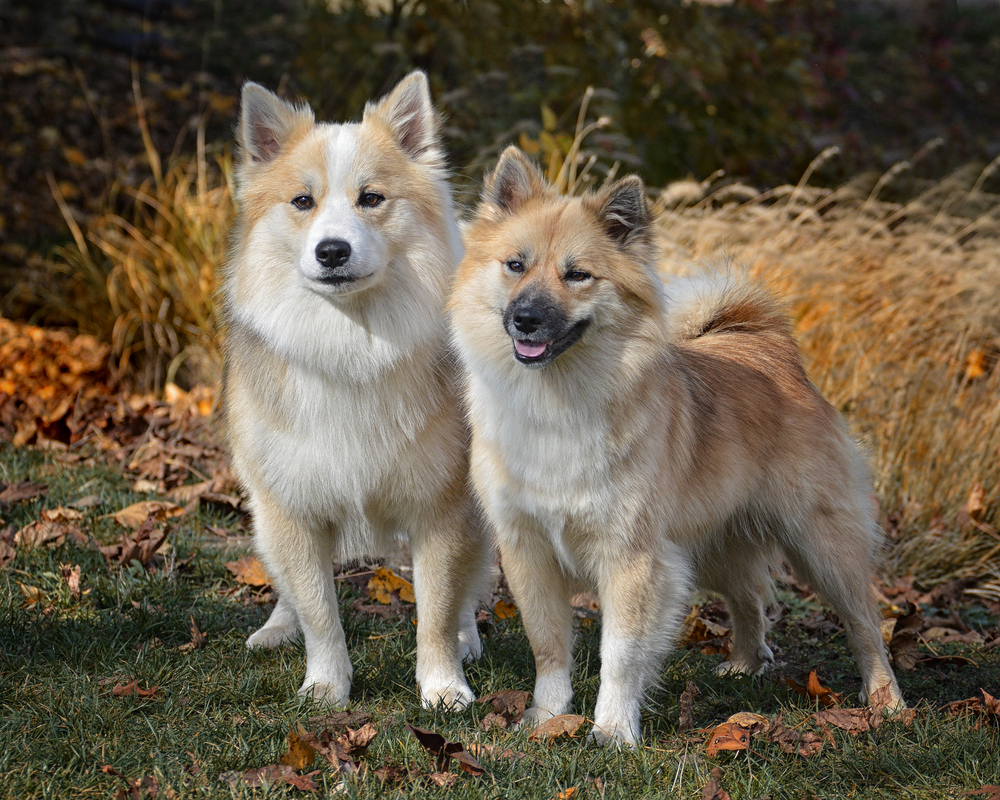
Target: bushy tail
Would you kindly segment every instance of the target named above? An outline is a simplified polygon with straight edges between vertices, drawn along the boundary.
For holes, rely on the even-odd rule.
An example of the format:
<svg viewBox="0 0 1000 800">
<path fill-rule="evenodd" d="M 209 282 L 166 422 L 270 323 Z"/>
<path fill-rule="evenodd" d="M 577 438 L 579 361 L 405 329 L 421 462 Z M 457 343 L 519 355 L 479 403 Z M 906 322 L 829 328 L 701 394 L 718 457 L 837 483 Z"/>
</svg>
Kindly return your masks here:
<svg viewBox="0 0 1000 800">
<path fill-rule="evenodd" d="M 741 275 L 712 273 L 689 277 L 676 278 L 667 282 L 665 288 L 667 324 L 674 341 L 692 340 L 711 334 L 733 332 L 749 334 L 776 334 L 790 336 L 791 328 L 787 315 L 772 295 L 761 285 Z"/>
</svg>

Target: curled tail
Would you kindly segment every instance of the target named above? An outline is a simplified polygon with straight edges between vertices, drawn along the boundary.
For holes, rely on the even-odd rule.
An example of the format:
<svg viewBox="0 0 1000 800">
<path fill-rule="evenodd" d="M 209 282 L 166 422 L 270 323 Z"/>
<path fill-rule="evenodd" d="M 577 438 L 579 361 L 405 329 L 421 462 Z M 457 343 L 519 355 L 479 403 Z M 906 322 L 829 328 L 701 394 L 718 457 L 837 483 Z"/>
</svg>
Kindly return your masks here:
<svg viewBox="0 0 1000 800">
<path fill-rule="evenodd" d="M 665 289 L 667 324 L 674 341 L 693 340 L 707 335 L 734 332 L 759 335 L 774 334 L 790 338 L 791 328 L 787 315 L 772 295 L 761 285 L 741 275 L 710 273 L 691 277 L 677 278 L 666 283 Z"/>
</svg>

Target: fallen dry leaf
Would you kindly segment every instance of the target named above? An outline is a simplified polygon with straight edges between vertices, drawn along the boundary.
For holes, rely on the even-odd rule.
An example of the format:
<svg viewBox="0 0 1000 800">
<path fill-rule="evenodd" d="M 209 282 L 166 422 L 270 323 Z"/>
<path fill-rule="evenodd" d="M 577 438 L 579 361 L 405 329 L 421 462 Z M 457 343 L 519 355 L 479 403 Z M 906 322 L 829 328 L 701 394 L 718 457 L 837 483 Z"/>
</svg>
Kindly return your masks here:
<svg viewBox="0 0 1000 800">
<path fill-rule="evenodd" d="M 486 770 L 465 748 L 461 743 L 447 741 L 441 734 L 407 724 L 405 726 L 431 756 L 435 756 L 437 773 L 447 773 L 450 759 L 457 759 L 462 770 L 473 775 L 482 775 Z"/>
<path fill-rule="evenodd" d="M 530 697 L 530 693 L 526 691 L 512 690 L 502 690 L 480 698 L 478 702 L 484 704 L 490 704 L 492 711 L 485 716 L 481 723 L 482 730 L 489 730 L 493 727 L 506 728 L 521 721 Z"/>
<path fill-rule="evenodd" d="M 24 596 L 24 600 L 22 604 L 21 608 L 29 608 L 41 604 L 44 599 L 44 595 L 40 588 L 18 582 L 18 584 Z"/>
<path fill-rule="evenodd" d="M 907 599 L 905 612 L 897 618 L 889 644 L 889 650 L 896 668 L 913 671 L 920 657 L 919 648 L 919 632 L 923 625 L 923 621 L 919 608 Z"/>
<path fill-rule="evenodd" d="M 224 566 L 233 574 L 237 582 L 256 587 L 269 587 L 271 583 L 261 562 L 255 557 L 251 555 L 246 555 L 235 561 L 226 562 Z"/>
<path fill-rule="evenodd" d="M 410 778 L 414 776 L 414 772 L 410 769 L 397 765 L 387 764 L 372 771 L 381 783 L 393 783 L 401 780 L 405 778 Z M 416 774 L 419 774 L 419 770 L 416 770 Z"/>
<path fill-rule="evenodd" d="M 730 633 L 730 629 L 701 616 L 698 609 L 693 609 L 685 620 L 678 640 L 686 646 L 690 647 L 725 637 Z"/>
<path fill-rule="evenodd" d="M 982 800 L 1000 800 L 1000 786 L 994 785 L 987 785 L 978 789 L 963 793 L 961 796 L 989 795 Z"/>
<path fill-rule="evenodd" d="M 356 730 L 348 727 L 346 731 L 339 736 L 337 740 L 346 751 L 352 756 L 362 757 L 366 752 L 368 747 L 377 734 L 377 730 L 369 721 Z"/>
<path fill-rule="evenodd" d="M 744 750 L 749 747 L 750 737 L 748 730 L 735 723 L 726 722 L 719 725 L 711 732 L 706 748 L 706 754 L 711 757 L 721 750 Z"/>
<path fill-rule="evenodd" d="M 61 522 L 43 521 L 33 521 L 17 532 L 14 537 L 14 543 L 27 549 L 45 546 L 58 547 L 64 543 L 68 538 L 80 545 L 85 545 L 88 541 L 77 526 Z"/>
<path fill-rule="evenodd" d="M 192 615 L 190 616 L 191 626 L 191 640 L 187 643 L 179 646 L 178 651 L 185 653 L 189 653 L 204 646 L 208 638 L 199 629 Z"/>
<path fill-rule="evenodd" d="M 805 688 L 795 681 L 787 678 L 782 679 L 784 683 L 796 692 L 810 699 L 818 701 L 822 706 L 829 707 L 839 705 L 841 701 L 841 695 L 820 684 L 816 669 L 810 671 Z"/>
<path fill-rule="evenodd" d="M 1000 723 L 1000 699 L 989 694 L 984 689 L 980 689 L 983 698 L 975 697 L 949 703 L 941 709 L 950 717 L 955 717 L 965 715 L 971 715 L 977 718 L 975 729 L 979 728 L 984 723 L 991 723 L 996 724 Z"/>
<path fill-rule="evenodd" d="M 111 694 L 115 697 L 125 697 L 129 696 L 146 697 L 154 697 L 159 687 L 155 685 L 151 688 L 144 689 L 138 686 L 138 681 L 134 680 L 128 683 L 119 683 L 114 686 Z"/>
<path fill-rule="evenodd" d="M 448 788 L 454 785 L 458 779 L 457 775 L 447 772 L 436 772 L 434 773 L 430 773 L 426 776 L 431 782 L 440 787 L 444 788 Z"/>
<path fill-rule="evenodd" d="M 16 550 L 12 544 L 15 534 L 15 530 L 13 526 L 9 526 L 0 533 L 0 569 L 4 568 L 9 563 L 16 557 Z"/>
<path fill-rule="evenodd" d="M 568 787 L 558 792 L 551 800 L 570 800 L 577 794 L 578 788 L 574 786 L 575 787 Z"/>
<path fill-rule="evenodd" d="M 49 487 L 45 484 L 28 481 L 22 481 L 17 483 L 9 485 L 0 482 L 0 504 L 5 505 L 12 505 L 17 502 L 34 499 L 46 495 Z"/>
<path fill-rule="evenodd" d="M 141 501 L 126 507 L 117 512 L 113 516 L 116 522 L 124 528 L 139 529 L 151 515 L 158 521 L 182 515 L 184 512 L 182 507 L 173 503 L 164 501 Z"/>
<path fill-rule="evenodd" d="M 328 761 L 338 772 L 353 773 L 359 769 L 354 757 L 363 755 L 378 730 L 367 721 L 358 729 L 349 728 L 335 738 L 327 727 L 318 735 L 306 731 L 300 727 L 298 733 L 299 739 Z"/>
<path fill-rule="evenodd" d="M 718 766 L 711 769 L 711 778 L 702 789 L 701 800 L 730 800 L 730 795 L 721 787 L 721 781 L 722 771 Z"/>
<path fill-rule="evenodd" d="M 778 718 L 773 722 L 771 729 L 766 736 L 767 740 L 778 745 L 784 752 L 791 754 L 797 754 L 803 757 L 809 757 L 817 754 L 822 750 L 823 740 L 814 733 L 806 731 L 802 732 L 785 728 L 780 713 Z"/>
<path fill-rule="evenodd" d="M 308 742 L 302 740 L 299 735 L 307 732 L 298 724 L 298 731 L 290 729 L 287 735 L 288 750 L 279 758 L 280 763 L 289 765 L 297 771 L 301 772 L 309 768 L 313 765 L 317 752 Z"/>
<path fill-rule="evenodd" d="M 388 568 L 378 567 L 368 583 L 368 591 L 369 599 L 387 605 L 392 602 L 393 594 L 396 593 L 400 600 L 410 603 L 416 602 L 412 584 Z"/>
<path fill-rule="evenodd" d="M 529 740 L 534 741 L 544 740 L 549 743 L 563 736 L 573 738 L 578 730 L 585 721 L 583 716 L 566 714 L 555 716 L 535 727 L 529 735 Z"/>
<path fill-rule="evenodd" d="M 115 796 L 115 800 L 138 800 L 155 797 L 159 794 L 159 786 L 154 776 L 148 776 L 140 780 L 131 780 L 110 765 L 105 765 L 100 768 L 103 773 L 119 778 L 125 783 L 125 788 L 118 791 Z"/>
<path fill-rule="evenodd" d="M 685 690 L 681 694 L 679 700 L 679 714 L 678 731 L 681 732 L 694 728 L 693 713 L 694 699 L 698 693 L 697 687 L 693 681 L 687 681 Z"/>
<path fill-rule="evenodd" d="M 515 604 L 502 600 L 498 600 L 493 607 L 493 613 L 498 620 L 513 619 L 517 614 L 517 608 Z"/>
<path fill-rule="evenodd" d="M 820 725 L 831 725 L 846 731 L 853 735 L 875 729 L 881 724 L 883 717 L 882 712 L 875 712 L 870 708 L 840 708 L 817 711 L 813 716 Z"/>
<path fill-rule="evenodd" d="M 273 764 L 267 766 L 242 772 L 236 771 L 221 773 L 219 779 L 234 789 L 241 785 L 249 787 L 257 787 L 267 783 L 286 784 L 305 791 L 315 791 L 319 788 L 313 778 L 319 771 L 315 771 L 301 776 L 290 766 L 286 764 Z"/>
<path fill-rule="evenodd" d="M 66 523 L 77 522 L 83 519 L 84 515 L 83 512 L 73 508 L 66 508 L 61 506 L 53 509 L 43 509 L 41 512 L 42 519 L 47 522 Z"/>
<path fill-rule="evenodd" d="M 168 534 L 166 528 L 160 529 L 156 527 L 158 517 L 156 513 L 150 513 L 144 522 L 134 534 L 123 534 L 118 544 L 98 547 L 99 551 L 103 554 L 109 566 L 125 566 L 137 560 L 147 570 L 151 568 L 153 559 L 157 551 L 165 541 Z"/>
<path fill-rule="evenodd" d="M 772 724 L 770 720 L 762 715 L 751 712 L 737 712 L 729 717 L 726 722 L 736 724 L 747 730 L 752 737 L 762 733 L 767 733 L 770 729 Z"/>
<path fill-rule="evenodd" d="M 60 567 L 61 574 L 73 598 L 78 600 L 82 597 L 80 584 L 81 576 L 81 567 L 78 565 L 72 566 L 68 564 L 61 564 Z"/>
</svg>

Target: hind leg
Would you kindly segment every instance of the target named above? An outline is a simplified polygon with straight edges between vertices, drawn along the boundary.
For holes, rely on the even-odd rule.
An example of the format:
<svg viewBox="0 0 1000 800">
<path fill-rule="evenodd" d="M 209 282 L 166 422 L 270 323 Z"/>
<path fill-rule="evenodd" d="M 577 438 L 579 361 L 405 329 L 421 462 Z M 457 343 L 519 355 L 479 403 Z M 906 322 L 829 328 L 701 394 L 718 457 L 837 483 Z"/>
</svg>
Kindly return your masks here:
<svg viewBox="0 0 1000 800">
<path fill-rule="evenodd" d="M 298 616 L 291 601 L 285 594 L 281 594 L 273 610 L 265 624 L 248 638 L 246 644 L 248 648 L 270 649 L 295 640 L 299 637 L 301 632 L 298 620 Z"/>
<path fill-rule="evenodd" d="M 462 667 L 462 658 L 481 654 L 481 646 L 475 624 L 474 605 L 486 573 L 490 552 L 487 541 L 469 510 L 462 506 L 450 516 L 437 519 L 423 518 L 412 530 L 410 540 L 414 563 L 414 584 L 417 606 L 417 680 L 425 707 L 441 705 L 451 708 L 464 708 L 476 699 L 466 681 Z"/>
<path fill-rule="evenodd" d="M 773 653 L 766 643 L 765 637 L 769 626 L 765 613 L 765 601 L 771 596 L 772 582 L 769 570 L 771 560 L 771 548 L 744 539 L 726 538 L 717 552 L 706 555 L 699 563 L 698 582 L 702 588 L 722 596 L 726 604 L 732 627 L 732 651 L 729 658 L 714 669 L 719 674 L 732 673 L 758 675 L 774 660 Z"/>
<path fill-rule="evenodd" d="M 786 547 L 785 553 L 797 575 L 809 583 L 831 605 L 845 627 L 849 645 L 855 656 L 862 679 L 862 700 L 867 701 L 875 691 L 888 685 L 890 694 L 889 708 L 904 706 L 899 688 L 889 663 L 885 645 L 879 629 L 877 608 L 872 589 L 874 569 L 874 555 L 878 544 L 877 529 L 873 521 L 862 511 L 825 506 L 818 509 L 807 522 L 809 527 L 798 531 L 795 540 Z"/>
</svg>

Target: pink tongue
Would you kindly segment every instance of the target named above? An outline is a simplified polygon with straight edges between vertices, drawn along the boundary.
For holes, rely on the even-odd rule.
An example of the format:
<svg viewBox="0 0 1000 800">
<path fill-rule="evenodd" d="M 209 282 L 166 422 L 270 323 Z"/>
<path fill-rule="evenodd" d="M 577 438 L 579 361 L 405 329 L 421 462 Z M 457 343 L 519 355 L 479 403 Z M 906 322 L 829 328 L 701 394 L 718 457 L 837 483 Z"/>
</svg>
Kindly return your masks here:
<svg viewBox="0 0 1000 800">
<path fill-rule="evenodd" d="M 535 358 L 542 355 L 546 348 L 546 343 L 535 343 L 519 340 L 515 340 L 515 349 L 518 354 L 524 357 Z"/>
</svg>

